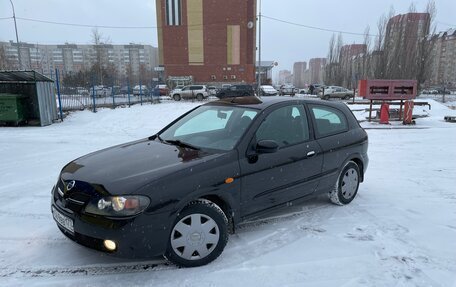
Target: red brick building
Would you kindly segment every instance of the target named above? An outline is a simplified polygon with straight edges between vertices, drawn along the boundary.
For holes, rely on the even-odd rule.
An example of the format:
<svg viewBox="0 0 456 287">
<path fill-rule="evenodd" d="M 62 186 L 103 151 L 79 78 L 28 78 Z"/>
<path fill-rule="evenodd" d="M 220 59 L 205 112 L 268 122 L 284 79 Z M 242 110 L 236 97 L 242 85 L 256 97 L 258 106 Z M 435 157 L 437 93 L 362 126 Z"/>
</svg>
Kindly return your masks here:
<svg viewBox="0 0 456 287">
<path fill-rule="evenodd" d="M 192 76 L 195 83 L 224 82 L 242 82 L 251 83 L 255 82 L 256 23 L 256 0 L 156 0 L 157 16 L 159 56 L 159 62 L 164 68 L 165 77 L 175 77 Z"/>
</svg>

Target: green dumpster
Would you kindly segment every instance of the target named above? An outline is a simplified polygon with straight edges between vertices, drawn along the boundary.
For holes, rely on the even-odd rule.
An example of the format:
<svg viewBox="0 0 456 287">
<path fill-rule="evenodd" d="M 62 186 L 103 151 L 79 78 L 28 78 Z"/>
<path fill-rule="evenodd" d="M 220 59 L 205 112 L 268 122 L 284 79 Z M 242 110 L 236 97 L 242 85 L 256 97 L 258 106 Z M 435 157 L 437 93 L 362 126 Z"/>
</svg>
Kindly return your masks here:
<svg viewBox="0 0 456 287">
<path fill-rule="evenodd" d="M 0 96 L 0 122 L 13 122 L 17 124 L 26 120 L 27 118 L 27 97 L 23 95 L 17 94 L 8 94 L 2 93 Z"/>
</svg>

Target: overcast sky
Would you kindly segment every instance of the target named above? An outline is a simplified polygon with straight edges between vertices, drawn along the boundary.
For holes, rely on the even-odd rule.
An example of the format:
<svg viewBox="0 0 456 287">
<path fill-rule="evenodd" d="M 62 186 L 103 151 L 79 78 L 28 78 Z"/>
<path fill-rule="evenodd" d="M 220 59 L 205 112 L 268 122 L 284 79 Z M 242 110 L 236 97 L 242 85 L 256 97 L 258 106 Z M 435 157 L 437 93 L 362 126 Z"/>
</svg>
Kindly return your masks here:
<svg viewBox="0 0 456 287">
<path fill-rule="evenodd" d="M 265 17 L 270 17 L 302 25 L 318 27 L 326 29 L 358 33 L 363 33 L 368 24 L 372 34 L 376 34 L 376 24 L 381 15 L 387 13 L 393 5 L 396 14 L 406 14 L 411 3 L 415 3 L 418 12 L 424 11 L 427 1 L 395 0 L 320 0 L 316 1 L 302 0 L 262 0 L 262 14 L 265 16 L 262 21 L 262 60 L 276 60 L 280 65 L 273 70 L 292 69 L 293 62 L 309 60 L 314 57 L 327 57 L 329 39 L 333 33 L 280 22 Z M 156 26 L 155 0 L 12 0 L 15 6 L 16 17 L 55 22 L 82 24 L 92 26 L 122 26 L 151 27 Z M 67 26 L 36 22 L 23 19 L 17 19 L 19 40 L 31 43 L 50 44 L 66 43 L 87 44 L 91 42 L 91 27 Z M 137 43 L 150 44 L 157 47 L 157 34 L 155 28 L 131 29 L 98 28 L 100 32 L 114 44 Z M 435 0 L 437 11 L 435 22 L 437 31 L 441 31 L 456 27 L 456 0 Z M 0 41 L 15 40 L 13 19 L 3 19 L 12 16 L 10 0 L 0 0 Z M 364 37 L 343 34 L 344 44 L 362 43 Z"/>
</svg>

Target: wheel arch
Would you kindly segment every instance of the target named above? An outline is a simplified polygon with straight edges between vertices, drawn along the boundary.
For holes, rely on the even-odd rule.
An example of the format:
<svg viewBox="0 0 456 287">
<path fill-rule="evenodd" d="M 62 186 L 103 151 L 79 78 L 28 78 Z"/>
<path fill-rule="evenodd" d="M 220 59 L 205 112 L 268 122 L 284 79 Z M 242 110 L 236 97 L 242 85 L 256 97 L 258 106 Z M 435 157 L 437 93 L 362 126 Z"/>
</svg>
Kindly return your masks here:
<svg viewBox="0 0 456 287">
<path fill-rule="evenodd" d="M 199 200 L 208 201 L 215 204 L 216 205 L 221 209 L 227 218 L 229 224 L 228 229 L 229 233 L 233 234 L 235 230 L 235 215 L 233 210 L 228 200 L 224 199 L 218 195 L 214 194 L 208 194 L 206 195 L 201 195 L 198 197 L 191 200 L 189 200 L 184 204 L 180 205 L 176 213 L 177 214 L 181 213 L 183 210 L 193 202 Z"/>
<path fill-rule="evenodd" d="M 207 195 L 201 196 L 199 199 L 207 200 L 217 205 L 224 213 L 228 220 L 229 225 L 228 227 L 229 233 L 233 234 L 235 229 L 234 217 L 234 213 L 228 201 L 217 195 L 213 194 L 209 194 Z"/>
<path fill-rule="evenodd" d="M 364 164 L 360 157 L 355 156 L 350 158 L 349 158 L 347 162 L 350 161 L 351 161 L 355 162 L 358 166 L 360 174 L 360 182 L 363 182 L 364 180 Z"/>
</svg>

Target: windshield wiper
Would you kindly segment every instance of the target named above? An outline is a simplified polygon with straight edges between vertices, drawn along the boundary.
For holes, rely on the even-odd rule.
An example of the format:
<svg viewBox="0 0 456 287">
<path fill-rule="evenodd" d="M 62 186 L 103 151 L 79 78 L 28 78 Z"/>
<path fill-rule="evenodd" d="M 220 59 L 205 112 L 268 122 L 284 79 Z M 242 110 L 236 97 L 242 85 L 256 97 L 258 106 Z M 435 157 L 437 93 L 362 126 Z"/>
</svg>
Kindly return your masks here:
<svg viewBox="0 0 456 287">
<path fill-rule="evenodd" d="M 197 147 L 187 143 L 183 142 L 179 140 L 163 140 L 164 142 L 175 145 L 179 146 L 184 147 L 190 148 L 195 150 L 199 150 L 201 149 Z"/>
</svg>

